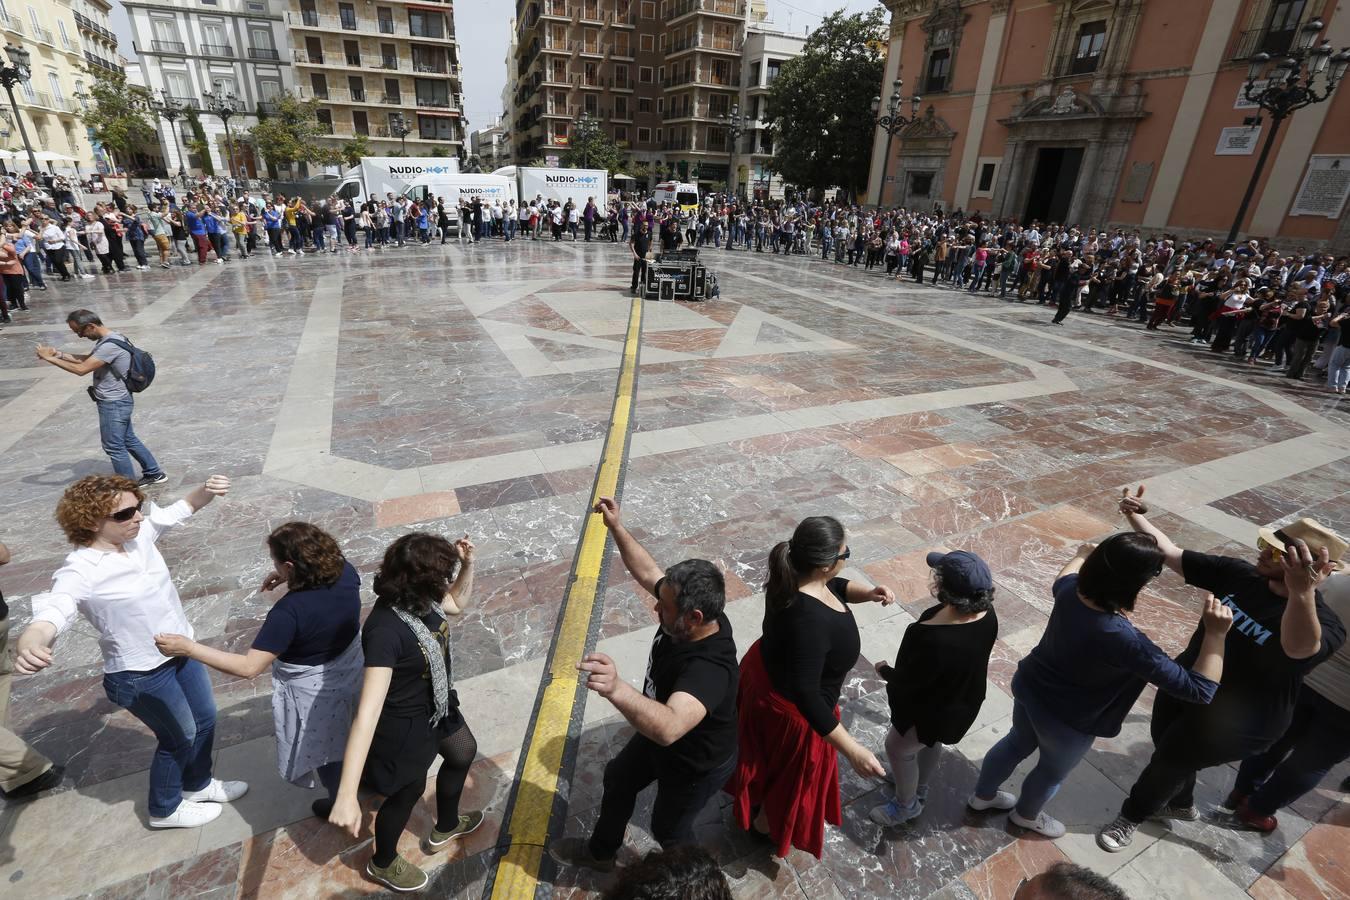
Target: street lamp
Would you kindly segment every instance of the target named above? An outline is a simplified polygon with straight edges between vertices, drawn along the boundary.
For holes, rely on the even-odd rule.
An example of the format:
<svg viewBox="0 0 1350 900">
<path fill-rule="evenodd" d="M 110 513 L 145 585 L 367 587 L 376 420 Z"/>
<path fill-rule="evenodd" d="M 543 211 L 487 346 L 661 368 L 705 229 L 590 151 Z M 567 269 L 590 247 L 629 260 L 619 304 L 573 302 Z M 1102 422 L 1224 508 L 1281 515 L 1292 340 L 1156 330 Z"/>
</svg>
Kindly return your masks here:
<svg viewBox="0 0 1350 900">
<path fill-rule="evenodd" d="M 184 158 L 176 125 L 176 121 L 184 115 L 184 107 L 178 99 L 161 90 L 161 99 L 155 100 L 152 96 L 148 103 L 148 108 L 157 118 L 161 118 L 168 122 L 173 136 L 176 153 L 179 162 L 178 177 L 185 186 L 187 182 L 187 175 L 183 164 Z"/>
<path fill-rule="evenodd" d="M 227 167 L 231 180 L 235 180 L 234 155 L 234 148 L 229 123 L 229 119 L 239 113 L 239 100 L 232 92 L 209 92 L 203 92 L 207 102 L 207 110 L 222 119 L 226 133 L 227 143 Z"/>
<path fill-rule="evenodd" d="M 406 136 L 411 133 L 411 129 L 407 124 L 402 114 L 396 112 L 389 115 L 389 122 L 390 134 L 399 138 L 401 143 L 401 154 L 406 157 Z"/>
<path fill-rule="evenodd" d="M 735 170 L 735 166 L 737 147 L 737 142 L 744 130 L 743 125 L 744 121 L 741 115 L 738 104 L 732 104 L 729 113 L 723 114 L 722 118 L 729 146 L 729 166 L 727 184 L 728 194 L 732 193 L 732 176 Z M 738 182 L 737 187 L 741 187 Z"/>
<path fill-rule="evenodd" d="M 1271 113 L 1271 125 L 1228 236 L 1225 247 L 1234 246 L 1256 188 L 1283 120 L 1300 108 L 1328 100 L 1350 65 L 1350 47 L 1334 52 L 1327 41 L 1313 47 L 1324 26 L 1322 19 L 1315 18 L 1301 27 L 1289 54 L 1271 64 L 1270 54 L 1262 52 L 1251 57 L 1243 90 L 1244 99 Z M 1325 84 L 1320 93 L 1314 82 L 1321 75 L 1325 75 Z M 1264 77 L 1264 85 L 1257 90 L 1256 82 Z"/>
<path fill-rule="evenodd" d="M 0 67 L 0 81 L 5 87 L 29 160 L 32 173 L 37 173 L 41 171 L 30 143 L 22 117 L 19 113 L 13 90 L 14 85 L 29 81 L 31 73 L 29 52 L 24 48 L 8 43 L 4 49 L 11 63 Z"/>
<path fill-rule="evenodd" d="M 893 81 L 893 91 L 889 98 L 884 116 L 878 114 L 882 112 L 880 96 L 874 96 L 871 106 L 872 112 L 879 128 L 886 132 L 887 136 L 883 165 L 881 186 L 878 192 L 878 206 L 883 199 L 892 141 L 895 134 L 917 119 L 922 98 L 916 94 L 910 98 L 911 115 L 907 118 L 899 114 L 902 104 L 901 89 L 904 81 L 898 77 Z"/>
<path fill-rule="evenodd" d="M 574 124 L 571 130 L 573 139 L 581 142 L 583 168 L 588 168 L 589 154 L 589 144 L 600 130 L 600 123 L 588 112 L 583 112 Z"/>
</svg>

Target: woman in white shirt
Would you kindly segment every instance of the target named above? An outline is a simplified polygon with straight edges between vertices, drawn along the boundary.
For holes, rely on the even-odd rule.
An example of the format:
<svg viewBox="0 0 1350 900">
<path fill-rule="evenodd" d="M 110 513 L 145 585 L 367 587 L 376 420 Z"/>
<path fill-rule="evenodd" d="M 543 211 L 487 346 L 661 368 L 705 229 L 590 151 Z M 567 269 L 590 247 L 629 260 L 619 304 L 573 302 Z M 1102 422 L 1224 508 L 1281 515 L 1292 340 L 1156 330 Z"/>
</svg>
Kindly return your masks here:
<svg viewBox="0 0 1350 900">
<path fill-rule="evenodd" d="M 56 519 L 75 548 L 54 575 L 52 591 L 33 597 L 33 620 L 18 640 L 14 671 L 31 676 L 52 663 L 52 643 L 81 615 L 97 629 L 103 657 L 105 693 L 112 702 L 128 710 L 154 733 L 159 742 L 149 770 L 149 825 L 155 828 L 199 827 L 216 818 L 222 810 L 218 804 L 236 800 L 248 790 L 244 782 L 225 782 L 212 777 L 212 751 L 216 713 L 207 668 L 193 659 L 166 657 L 157 650 L 154 637 L 158 631 L 194 635 L 165 562 L 155 544 L 160 536 L 230 489 L 229 479 L 217 474 L 166 509 L 151 503 L 143 516 L 145 495 L 135 482 L 119 475 L 87 476 L 68 487 L 57 507 Z"/>
</svg>

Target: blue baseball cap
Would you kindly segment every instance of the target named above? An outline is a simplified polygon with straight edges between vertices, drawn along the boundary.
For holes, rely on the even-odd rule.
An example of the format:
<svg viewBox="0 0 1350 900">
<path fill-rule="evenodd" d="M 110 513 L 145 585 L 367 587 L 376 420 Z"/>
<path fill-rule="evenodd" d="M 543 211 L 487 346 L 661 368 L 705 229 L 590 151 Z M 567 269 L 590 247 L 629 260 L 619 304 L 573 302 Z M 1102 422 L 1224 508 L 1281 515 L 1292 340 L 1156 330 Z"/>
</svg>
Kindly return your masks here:
<svg viewBox="0 0 1350 900">
<path fill-rule="evenodd" d="M 960 595 L 968 596 L 980 591 L 994 590 L 994 583 L 991 571 L 985 562 L 973 553 L 958 550 L 949 553 L 931 552 L 927 554 L 926 561 L 928 566 L 939 571 L 945 587 Z"/>
</svg>

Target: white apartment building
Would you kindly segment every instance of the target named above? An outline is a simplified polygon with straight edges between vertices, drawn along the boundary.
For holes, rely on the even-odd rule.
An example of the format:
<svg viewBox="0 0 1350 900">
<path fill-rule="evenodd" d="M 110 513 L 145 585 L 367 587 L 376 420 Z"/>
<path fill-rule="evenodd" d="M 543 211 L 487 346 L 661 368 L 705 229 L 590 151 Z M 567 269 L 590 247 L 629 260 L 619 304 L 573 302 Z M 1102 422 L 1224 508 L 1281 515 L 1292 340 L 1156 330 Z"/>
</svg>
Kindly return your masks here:
<svg viewBox="0 0 1350 900">
<path fill-rule="evenodd" d="M 498 116 L 493 124 L 487 127 L 473 131 L 470 135 L 470 153 L 479 157 L 481 165 L 486 172 L 510 164 L 509 152 L 505 150 L 506 135 L 502 118 Z"/>
<path fill-rule="evenodd" d="M 744 194 L 753 199 L 780 199 L 785 195 L 782 179 L 769 171 L 767 165 L 773 151 L 771 133 L 767 129 L 767 106 L 769 90 L 783 63 L 802 52 L 806 37 L 774 30 L 763 23 L 752 22 L 746 29 L 742 58 L 739 109 L 744 128 L 737 144 L 736 168 L 733 173 L 731 187 L 739 193 L 744 186 Z"/>
<path fill-rule="evenodd" d="M 196 111 L 207 142 L 213 168 L 219 176 L 228 173 L 224 122 L 209 111 L 206 92 L 237 97 L 237 114 L 230 119 L 229 129 L 236 141 L 247 138 L 247 131 L 282 91 L 295 89 L 284 20 L 285 0 L 124 0 L 132 25 L 136 53 L 147 87 L 158 97 L 168 97 Z M 174 122 L 180 133 L 176 142 L 168 121 L 159 121 L 160 140 L 169 173 L 200 168 L 200 160 L 195 160 L 186 148 L 194 133 L 185 117 Z M 238 176 L 256 177 L 260 159 L 246 149 L 236 155 L 235 168 Z"/>
</svg>

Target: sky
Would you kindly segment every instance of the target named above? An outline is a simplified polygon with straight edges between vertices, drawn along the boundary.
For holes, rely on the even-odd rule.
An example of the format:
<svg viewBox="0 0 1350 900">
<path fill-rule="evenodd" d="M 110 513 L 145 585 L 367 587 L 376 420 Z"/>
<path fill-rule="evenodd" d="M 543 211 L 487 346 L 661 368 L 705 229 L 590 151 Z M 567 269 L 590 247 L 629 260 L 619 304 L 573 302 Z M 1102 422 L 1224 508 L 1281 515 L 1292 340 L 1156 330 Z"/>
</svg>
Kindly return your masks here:
<svg viewBox="0 0 1350 900">
<path fill-rule="evenodd" d="M 505 53 L 508 45 L 511 14 L 515 5 L 511 0 L 455 0 L 455 21 L 464 73 L 463 85 L 464 109 L 471 130 L 489 126 L 502 111 L 501 93 L 506 81 Z M 778 30 L 800 32 L 816 26 L 823 16 L 841 8 L 851 13 L 865 11 L 879 5 L 877 0 L 768 0 L 769 22 Z M 134 59 L 129 21 L 125 10 L 117 0 L 113 0 L 112 23 L 122 55 Z"/>
</svg>

